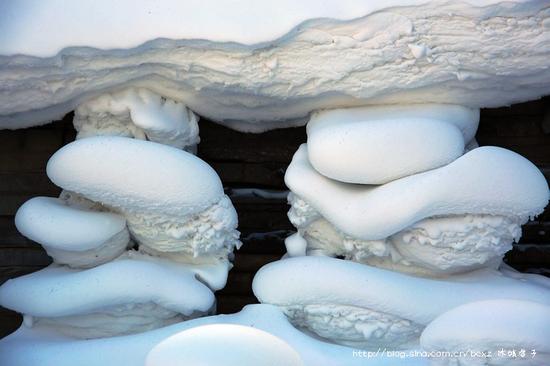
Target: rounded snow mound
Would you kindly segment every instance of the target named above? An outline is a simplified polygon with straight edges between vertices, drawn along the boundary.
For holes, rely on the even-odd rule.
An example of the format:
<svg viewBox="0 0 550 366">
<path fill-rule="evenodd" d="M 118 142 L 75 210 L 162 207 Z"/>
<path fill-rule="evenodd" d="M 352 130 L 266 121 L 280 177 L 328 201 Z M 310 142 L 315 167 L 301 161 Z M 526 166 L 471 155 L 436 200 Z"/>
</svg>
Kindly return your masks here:
<svg viewBox="0 0 550 366">
<path fill-rule="evenodd" d="M 471 365 L 475 360 L 466 352 L 471 351 L 489 352 L 503 364 L 540 365 L 550 364 L 550 306 L 534 302 L 498 299 L 469 303 L 455 308 L 441 315 L 428 325 L 422 334 L 420 340 L 422 348 L 428 351 L 462 351 L 466 354 L 461 357 L 449 357 L 440 361 L 442 365 Z M 510 349 L 518 352 L 515 359 L 507 354 Z M 504 354 L 499 354 L 499 350 L 505 350 Z M 518 353 L 523 349 L 523 356 Z M 536 354 L 532 355 L 533 349 Z"/>
<path fill-rule="evenodd" d="M 54 154 L 50 159 L 47 166 L 47 174 L 55 184 L 67 190 L 81 194 L 87 198 L 124 211 L 143 211 L 177 215 L 187 215 L 199 212 L 220 200 L 223 195 L 223 188 L 220 180 L 216 173 L 208 164 L 191 154 L 171 147 L 147 141 L 118 137 L 99 136 L 79 140 L 65 146 Z"/>
<path fill-rule="evenodd" d="M 308 141 L 307 146 L 310 163 L 321 175 L 343 182 L 365 184 L 383 184 L 396 179 L 446 165 L 463 154 L 465 146 L 474 136 L 479 120 L 479 111 L 455 105 L 445 105 L 427 104 L 421 105 L 353 108 L 325 111 L 314 114 L 307 125 Z"/>
<path fill-rule="evenodd" d="M 304 365 L 298 353 L 287 343 L 281 339 L 269 333 L 249 326 L 230 324 L 210 324 L 189 329 L 168 338 L 153 348 L 147 356 L 145 366 L 212 365 L 239 366 L 255 366 L 259 365 L 270 366 L 299 366 Z"/>
</svg>

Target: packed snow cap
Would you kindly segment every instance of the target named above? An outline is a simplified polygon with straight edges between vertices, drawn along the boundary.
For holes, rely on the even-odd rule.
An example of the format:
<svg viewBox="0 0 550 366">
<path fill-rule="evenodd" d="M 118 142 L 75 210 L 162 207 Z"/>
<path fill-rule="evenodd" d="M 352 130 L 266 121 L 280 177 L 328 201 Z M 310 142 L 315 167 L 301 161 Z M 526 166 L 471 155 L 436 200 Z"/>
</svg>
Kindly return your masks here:
<svg viewBox="0 0 550 366">
<path fill-rule="evenodd" d="M 84 0 L 69 3 L 59 0 L 3 0 L 0 5 L 0 127 L 18 128 L 50 122 L 104 94 L 129 88 L 143 88 L 188 108 L 199 115 L 243 131 L 259 131 L 305 123 L 310 112 L 317 110 L 380 104 L 419 103 L 453 103 L 475 108 L 499 106 L 537 98 L 550 93 L 550 69 L 546 66 L 550 53 L 549 2 L 541 0 L 502 0 L 432 1 L 410 0 L 370 1 L 357 0 L 299 1 L 175 1 L 120 0 L 116 5 L 107 0 Z"/>
<path fill-rule="evenodd" d="M 133 253 L 129 253 L 114 261 L 87 270 L 76 270 L 61 266 L 52 265 L 42 270 L 6 282 L 0 289 L 0 305 L 24 314 L 26 326 L 32 326 L 36 323 L 48 324 L 64 334 L 84 338 L 92 338 L 134 333 L 148 330 L 211 312 L 215 303 L 214 293 L 203 281 L 208 284 L 211 277 L 213 290 L 225 285 L 226 267 L 224 272 L 212 268 L 210 272 L 217 273 L 214 277 L 201 275 L 207 268 L 197 270 L 192 266 L 171 263 L 167 261 Z M 220 274 L 224 277 L 222 281 L 218 278 Z"/>
<path fill-rule="evenodd" d="M 446 165 L 462 155 L 466 144 L 474 138 L 479 120 L 479 111 L 455 105 L 445 105 L 422 104 L 409 106 L 369 107 L 322 111 L 314 114 L 307 125 L 308 141 L 307 145 L 309 161 L 318 172 L 325 176 L 342 182 L 368 184 L 382 184 L 406 176 Z"/>
<path fill-rule="evenodd" d="M 163 366 L 170 365 L 174 366 L 201 365 L 252 366 L 262 365 L 269 366 L 300 366 L 304 365 L 298 353 L 281 339 L 256 328 L 239 325 L 225 324 L 213 324 L 191 328 L 166 339 L 152 349 L 147 358 L 145 366 Z"/>
<path fill-rule="evenodd" d="M 183 262 L 209 262 L 226 259 L 235 246 L 239 245 L 237 228 L 237 215 L 228 197 L 224 195 L 222 185 L 215 171 L 206 163 L 193 155 L 175 148 L 147 141 L 118 137 L 101 136 L 78 140 L 64 147 L 54 154 L 48 163 L 47 174 L 54 183 L 64 189 L 78 194 L 103 205 L 125 217 L 132 236 L 141 246 L 141 250 L 155 255 L 170 254 L 178 255 Z"/>
<path fill-rule="evenodd" d="M 428 325 L 422 334 L 420 341 L 423 349 L 430 351 L 463 351 L 465 354 L 454 357 L 447 357 L 439 361 L 441 365 L 471 365 L 477 360 L 466 351 L 489 352 L 493 355 L 491 362 L 514 365 L 546 365 L 550 363 L 550 306 L 534 302 L 498 299 L 469 303 L 455 308 L 441 315 Z M 513 350 L 517 352 L 515 359 L 507 354 Z"/>
<path fill-rule="evenodd" d="M 130 239 L 125 220 L 122 216 L 108 212 L 94 211 L 80 207 L 70 206 L 63 200 L 57 198 L 41 197 L 35 197 L 24 204 L 18 209 L 15 219 L 16 228 L 25 236 L 41 244 L 56 263 L 67 264 L 72 267 L 91 267 L 112 260 L 121 254 L 127 247 Z"/>
<path fill-rule="evenodd" d="M 550 282 L 540 275 L 537 282 L 528 276 L 514 278 L 494 270 L 481 270 L 440 280 L 419 278 L 357 263 L 332 258 L 308 256 L 281 260 L 262 267 L 254 278 L 253 291 L 260 302 L 279 306 L 294 325 L 336 343 L 362 348 L 375 349 L 379 347 L 406 348 L 416 345 L 423 328 L 437 317 L 453 308 L 470 302 L 493 299 L 509 299 L 536 302 L 550 306 Z"/>
<path fill-rule="evenodd" d="M 289 256 L 308 255 L 336 256 L 384 268 L 431 277 L 465 272 L 484 267 L 498 267 L 503 256 L 521 236 L 521 225 L 541 212 L 547 204 L 550 194 L 545 177 L 532 163 L 512 151 L 496 147 L 475 147 L 475 137 L 480 111 L 454 105 L 421 104 L 417 105 L 383 106 L 321 111 L 313 115 L 307 127 L 308 141 L 299 148 L 285 174 L 285 182 L 291 191 L 288 197 L 291 208 L 287 216 L 299 232 L 285 240 Z"/>
</svg>

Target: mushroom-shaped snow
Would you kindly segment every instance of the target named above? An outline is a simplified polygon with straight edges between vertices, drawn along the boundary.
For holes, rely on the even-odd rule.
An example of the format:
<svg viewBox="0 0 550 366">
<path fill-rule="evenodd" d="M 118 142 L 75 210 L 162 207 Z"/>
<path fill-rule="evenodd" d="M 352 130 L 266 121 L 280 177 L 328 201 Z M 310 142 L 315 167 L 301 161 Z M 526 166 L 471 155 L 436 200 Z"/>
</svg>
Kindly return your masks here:
<svg viewBox="0 0 550 366">
<path fill-rule="evenodd" d="M 550 292 L 548 287 L 526 279 L 513 278 L 493 270 L 482 270 L 441 280 L 419 278 L 347 261 L 325 257 L 299 257 L 273 262 L 261 268 L 254 278 L 252 291 L 261 302 L 279 306 L 296 326 L 305 329 L 333 342 L 363 348 L 402 348 L 416 343 L 424 327 L 438 316 L 455 307 L 469 302 L 503 298 L 539 302 L 550 306 Z"/>
<path fill-rule="evenodd" d="M 533 302 L 500 299 L 475 302 L 462 305 L 442 314 L 429 324 L 423 332 L 420 339 L 422 348 L 428 351 L 435 351 L 449 356 L 438 359 L 438 365 L 467 365 L 476 364 L 480 354 L 491 355 L 491 363 L 501 365 L 550 365 L 550 306 Z"/>
<path fill-rule="evenodd" d="M 79 140 L 67 145 L 54 154 L 48 163 L 47 174 L 56 185 L 100 203 L 125 216 L 130 231 L 143 250 L 153 254 L 166 253 L 177 255 L 188 261 L 213 261 L 227 258 L 228 253 L 238 244 L 237 215 L 228 197 L 224 194 L 222 185 L 215 171 L 206 163 L 190 153 L 156 143 L 122 137 L 109 137 L 101 136 Z"/>
<path fill-rule="evenodd" d="M 92 338 L 134 333 L 152 329 L 211 312 L 215 303 L 215 299 L 211 289 L 202 282 L 212 281 L 213 289 L 223 285 L 218 276 L 225 276 L 228 270 L 219 271 L 214 268 L 203 268 L 170 263 L 166 261 L 138 255 L 126 255 L 117 260 L 87 270 L 76 270 L 65 267 L 53 265 L 34 273 L 10 280 L 0 287 L 0 305 L 24 314 L 26 325 L 41 324 L 49 324 L 62 333 L 77 337 Z"/>
<path fill-rule="evenodd" d="M 52 257 L 55 263 L 66 264 L 72 267 L 85 268 L 104 263 L 117 257 L 125 250 L 129 242 L 129 236 L 125 219 L 121 216 L 113 213 L 94 211 L 79 207 L 70 206 L 60 199 L 45 197 L 35 197 L 26 202 L 18 209 L 15 219 L 16 227 L 24 236 L 43 245 L 48 254 Z"/>
<path fill-rule="evenodd" d="M 256 366 L 260 365 L 269 366 L 300 366 L 304 365 L 296 351 L 280 338 L 261 330 L 248 326 L 228 324 L 213 324 L 195 327 L 172 336 L 163 341 L 152 349 L 147 358 L 145 366 L 154 366 L 220 365 L 229 366 Z"/>
<path fill-rule="evenodd" d="M 74 125 L 78 133 L 76 139 L 99 135 L 110 135 L 132 137 L 156 142 L 188 150 L 194 150 L 199 141 L 199 132 L 196 115 L 182 104 L 162 97 L 146 89 L 140 88 L 130 88 L 123 91 L 105 94 L 83 103 L 75 110 Z"/>
<path fill-rule="evenodd" d="M 498 262 L 502 256 L 521 235 L 521 225 L 531 217 L 541 212 L 548 202 L 549 192 L 547 183 L 541 172 L 529 161 L 513 152 L 498 147 L 482 147 L 471 151 L 444 167 L 398 179 L 380 186 L 356 185 L 334 181 L 318 173 L 309 163 L 306 145 L 302 145 L 295 155 L 285 175 L 285 182 L 292 192 L 289 198 L 292 207 L 288 216 L 308 243 L 308 251 L 335 256 L 340 256 L 374 265 L 416 273 L 443 274 L 463 272 Z"/>
<path fill-rule="evenodd" d="M 308 140 L 307 144 L 309 161 L 316 170 L 323 175 L 342 182 L 367 184 L 382 184 L 406 176 L 446 165 L 463 154 L 466 143 L 473 139 L 479 120 L 479 111 L 455 105 L 440 105 L 429 104 L 380 107 L 366 107 L 324 111 L 314 114 L 307 125 Z"/>
</svg>

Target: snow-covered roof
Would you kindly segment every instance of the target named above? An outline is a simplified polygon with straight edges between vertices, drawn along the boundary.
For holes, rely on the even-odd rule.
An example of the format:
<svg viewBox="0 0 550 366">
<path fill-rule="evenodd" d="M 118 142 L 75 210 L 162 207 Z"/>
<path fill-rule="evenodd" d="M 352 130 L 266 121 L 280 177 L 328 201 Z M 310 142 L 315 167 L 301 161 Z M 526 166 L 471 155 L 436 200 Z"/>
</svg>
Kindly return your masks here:
<svg viewBox="0 0 550 366">
<path fill-rule="evenodd" d="M 366 1 L 357 0 L 297 1 L 169 1 L 111 1 L 10 0 L 0 3 L 0 127 L 17 128 L 49 122 L 107 90 L 122 89 L 128 86 L 142 87 L 182 103 L 198 114 L 241 130 L 258 131 L 304 122 L 310 112 L 318 109 L 372 104 L 417 103 L 431 102 L 460 104 L 472 107 L 499 106 L 540 97 L 550 92 L 550 70 L 548 66 L 550 36 L 548 3 L 543 0 L 472 0 L 463 2 L 416 0 Z"/>
</svg>

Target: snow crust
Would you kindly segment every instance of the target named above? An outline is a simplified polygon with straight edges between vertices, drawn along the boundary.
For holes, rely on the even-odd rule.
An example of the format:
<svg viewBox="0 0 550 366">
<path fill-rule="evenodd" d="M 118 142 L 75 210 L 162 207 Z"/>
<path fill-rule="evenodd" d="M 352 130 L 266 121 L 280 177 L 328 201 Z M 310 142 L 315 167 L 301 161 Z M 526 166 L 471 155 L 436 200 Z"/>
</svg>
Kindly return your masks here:
<svg viewBox="0 0 550 366">
<path fill-rule="evenodd" d="M 471 151 L 444 167 L 402 178 L 380 186 L 354 185 L 338 182 L 325 177 L 315 171 L 309 162 L 307 154 L 307 144 L 299 148 L 285 174 L 285 182 L 292 192 L 308 203 L 316 211 L 341 231 L 358 239 L 371 240 L 384 239 L 425 218 L 442 215 L 485 214 L 518 217 L 524 220 L 541 212 L 548 202 L 550 194 L 546 180 L 540 171 L 530 162 L 516 153 L 497 147 L 481 147 Z"/>
<path fill-rule="evenodd" d="M 79 105 L 75 112 L 73 123 L 77 132 L 76 139 L 99 135 L 124 136 L 147 140 L 187 150 L 194 150 L 199 141 L 198 117 L 182 104 L 162 97 L 145 89 L 130 88 L 119 92 L 105 94 Z"/>
<path fill-rule="evenodd" d="M 405 0 L 366 2 L 357 0 L 318 2 L 267 2 L 241 1 L 221 4 L 217 1 L 165 2 L 161 4 L 126 0 L 116 4 L 87 0 L 73 4 L 57 0 L 41 1 L 2 1 L 0 30 L 0 127 L 19 128 L 48 122 L 107 92 L 129 88 L 143 88 L 186 106 L 198 114 L 237 129 L 256 132 L 305 122 L 309 113 L 319 109 L 408 103 L 452 103 L 476 108 L 503 105 L 534 99 L 549 93 L 550 72 L 547 66 L 550 39 L 548 2 L 541 0 L 519 1 L 429 1 Z"/>
<path fill-rule="evenodd" d="M 74 339 L 61 335 L 50 327 L 38 324 L 32 328 L 21 327 L 18 331 L 0 341 L 0 361 L 11 366 L 74 366 L 76 361 L 81 366 L 94 366 L 115 365 L 144 366 L 147 355 L 154 346 L 171 336 L 195 327 L 213 324 L 234 324 L 252 327 L 269 333 L 285 342 L 297 352 L 305 365 L 310 366 L 359 365 L 405 365 L 410 366 L 427 365 L 426 361 L 420 358 L 411 358 L 403 360 L 385 355 L 371 358 L 354 356 L 354 349 L 324 342 L 303 333 L 290 324 L 286 317 L 277 307 L 264 304 L 246 305 L 241 312 L 235 314 L 210 316 L 183 322 L 151 331 L 133 335 L 87 340 Z M 187 352 L 182 344 L 181 352 Z M 207 349 L 211 353 L 215 353 L 215 349 Z"/>
<path fill-rule="evenodd" d="M 308 155 L 311 165 L 322 175 L 342 182 L 366 184 L 383 184 L 396 179 L 446 165 L 463 154 L 465 146 L 474 136 L 479 120 L 479 111 L 459 106 L 427 104 L 423 105 L 355 108 L 325 111 L 313 115 L 307 126 L 308 139 L 307 143 Z"/>
<path fill-rule="evenodd" d="M 197 271 L 194 267 L 171 263 L 137 254 L 127 254 L 114 261 L 85 270 L 77 270 L 62 266 L 52 265 L 42 270 L 14 279 L 9 280 L 0 287 L 0 305 L 24 314 L 27 319 L 26 323 L 30 325 L 44 321 L 58 327 L 67 334 L 89 338 L 137 332 L 168 324 L 211 311 L 215 303 L 215 299 L 211 289 L 197 279 L 207 282 L 212 277 L 215 290 L 226 283 L 219 280 L 220 271 L 214 267 L 206 268 Z"/>
<path fill-rule="evenodd" d="M 264 331 L 248 326 L 229 324 L 213 324 L 195 327 L 184 331 L 170 337 L 160 343 L 150 351 L 145 362 L 145 366 L 186 365 L 214 365 L 237 366 L 255 366 L 259 365 L 272 366 L 299 366 L 304 365 L 297 352 L 283 340 Z"/>
<path fill-rule="evenodd" d="M 414 277 L 361 264 L 327 257 L 308 256 L 286 259 L 268 264 L 259 270 L 253 281 L 253 292 L 260 302 L 280 306 L 291 317 L 290 321 L 306 329 L 335 342 L 347 343 L 351 341 L 362 348 L 377 347 L 382 341 L 388 348 L 398 348 L 409 345 L 412 335 L 440 315 L 453 308 L 470 302 L 494 299 L 509 299 L 536 302 L 550 306 L 549 281 L 539 276 L 537 281 L 517 273 L 512 277 L 498 271 L 486 269 L 441 279 L 430 279 Z M 303 312 L 311 312 L 314 306 L 314 316 L 304 317 Z"/>
<path fill-rule="evenodd" d="M 486 352 L 491 351 L 494 356 L 491 362 L 506 365 L 542 365 L 550 363 L 550 306 L 534 302 L 498 299 L 469 303 L 455 308 L 439 316 L 425 328 L 420 339 L 423 349 L 441 351 L 473 350 Z M 443 359 L 439 359 L 433 364 L 442 365 L 469 365 L 476 361 L 468 357 L 449 357 Z M 498 357 L 499 349 L 523 349 L 527 351 L 527 355 L 522 359 L 519 355 L 516 359 L 506 356 Z M 532 350 L 537 352 L 534 358 L 531 354 Z"/>
</svg>

